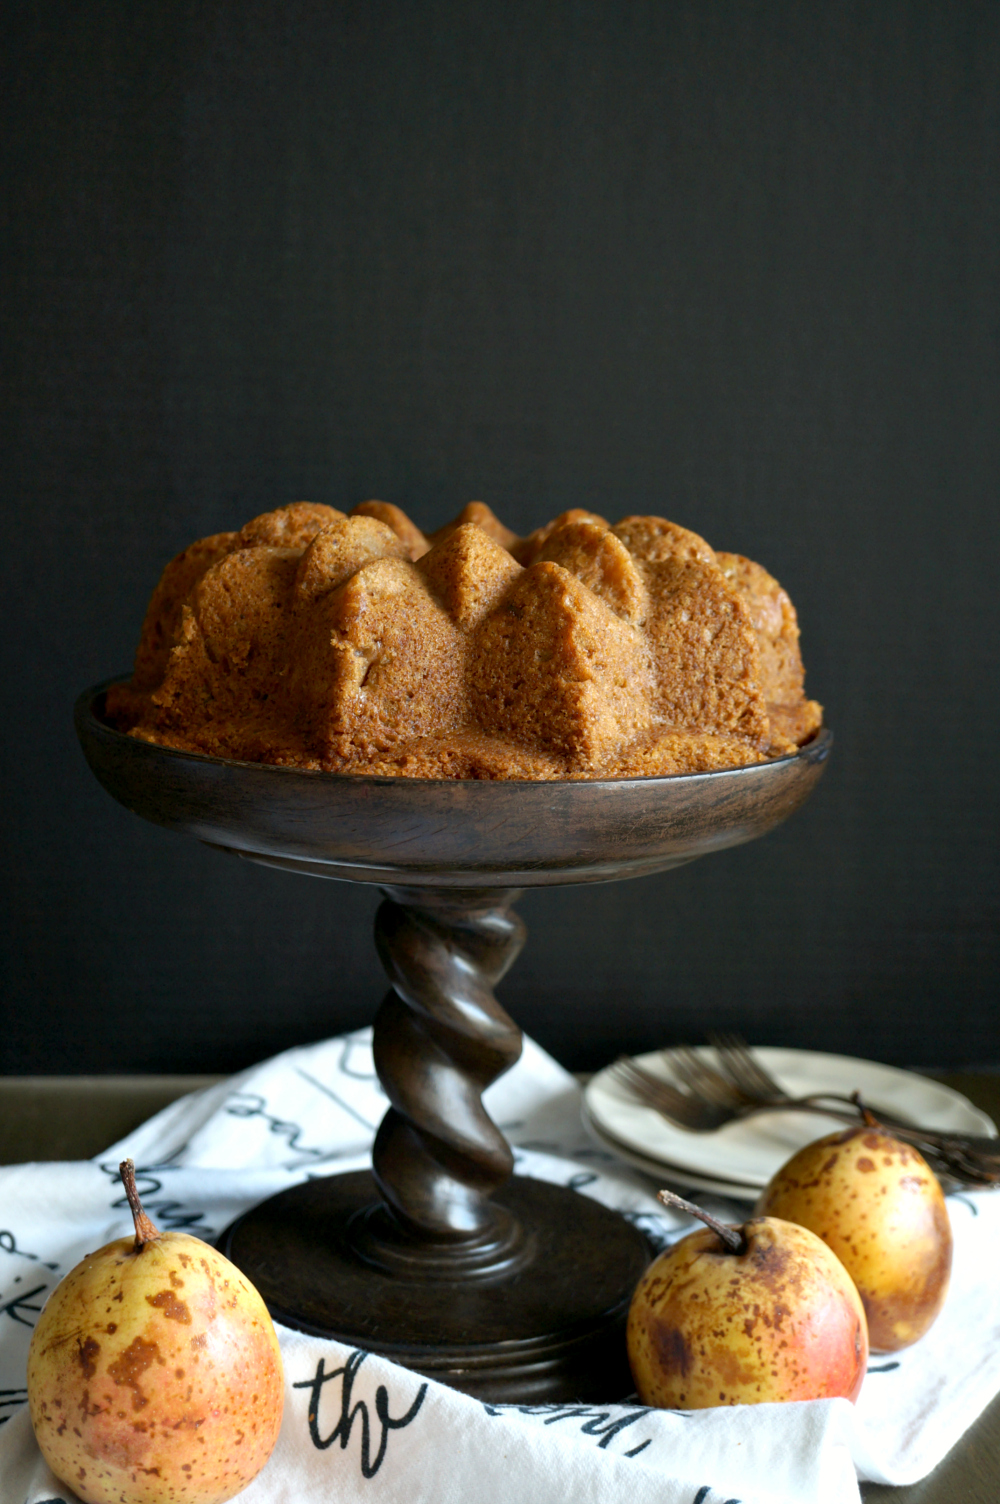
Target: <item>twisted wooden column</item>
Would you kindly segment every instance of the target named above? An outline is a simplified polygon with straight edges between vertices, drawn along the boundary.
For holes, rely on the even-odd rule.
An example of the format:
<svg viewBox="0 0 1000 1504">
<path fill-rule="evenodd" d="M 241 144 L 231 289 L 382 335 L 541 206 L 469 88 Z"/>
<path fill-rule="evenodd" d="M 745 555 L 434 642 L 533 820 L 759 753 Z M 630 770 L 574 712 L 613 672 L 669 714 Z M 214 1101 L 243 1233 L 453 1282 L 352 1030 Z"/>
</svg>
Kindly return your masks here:
<svg viewBox="0 0 1000 1504">
<path fill-rule="evenodd" d="M 644 1238 L 623 1217 L 570 1188 L 512 1174 L 511 1148 L 482 1105 L 483 1091 L 519 1058 L 522 1036 L 492 993 L 524 944 L 525 928 L 511 909 L 517 890 L 385 888 L 375 927 L 377 949 L 394 987 L 378 1009 L 374 1030 L 375 1065 L 391 1104 L 375 1137 L 372 1172 L 317 1177 L 283 1191 L 239 1218 L 222 1236 L 219 1247 L 254 1281 L 274 1315 L 284 1323 L 367 1351 L 382 1352 L 394 1361 L 490 1401 L 521 1403 L 592 1402 L 630 1392 L 624 1330 L 631 1293 L 650 1256 Z"/>
<path fill-rule="evenodd" d="M 386 1218 L 368 1230 L 377 1243 L 399 1247 L 399 1232 L 412 1244 L 425 1246 L 424 1262 L 438 1254 L 445 1264 L 480 1264 L 485 1270 L 509 1263 L 521 1236 L 509 1213 L 491 1203 L 491 1194 L 507 1181 L 514 1166 L 510 1147 L 483 1107 L 482 1091 L 519 1059 L 522 1033 L 499 1005 L 491 990 L 517 958 L 527 932 L 511 907 L 520 890 L 387 888 L 375 922 L 375 943 L 393 987 L 376 1013 L 373 1045 L 376 1068 L 391 1105 L 380 1126 L 373 1149 L 373 1172 L 396 1225 L 390 1230 Z"/>
</svg>

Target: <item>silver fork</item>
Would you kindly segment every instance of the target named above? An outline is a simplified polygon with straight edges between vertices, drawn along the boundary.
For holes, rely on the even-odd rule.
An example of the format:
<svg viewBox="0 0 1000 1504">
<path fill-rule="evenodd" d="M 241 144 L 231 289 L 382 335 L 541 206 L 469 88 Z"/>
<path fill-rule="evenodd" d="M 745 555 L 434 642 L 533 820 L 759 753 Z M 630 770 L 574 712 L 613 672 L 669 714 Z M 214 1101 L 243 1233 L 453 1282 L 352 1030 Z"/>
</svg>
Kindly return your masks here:
<svg viewBox="0 0 1000 1504">
<path fill-rule="evenodd" d="M 740 1035 L 711 1033 L 708 1040 L 718 1056 L 722 1072 L 734 1090 L 745 1103 L 781 1107 L 794 1099 L 759 1062 Z M 795 1099 L 797 1103 L 831 1103 L 850 1111 L 852 1121 L 861 1111 L 856 1094 L 851 1096 L 829 1091 L 820 1091 Z M 901 1118 L 877 1106 L 866 1104 L 884 1126 L 896 1128 L 914 1128 L 912 1119 Z M 679 1047 L 689 1054 L 695 1053 L 685 1047 Z"/>
<path fill-rule="evenodd" d="M 722 1074 L 690 1046 L 679 1045 L 661 1052 L 661 1057 L 673 1073 L 694 1096 L 722 1107 L 728 1107 L 736 1111 L 762 1105 L 762 1096 L 745 1090 L 731 1073 Z"/>
<path fill-rule="evenodd" d="M 814 1097 L 793 1098 L 775 1083 L 779 1096 L 770 1095 L 767 1100 L 755 1099 L 720 1074 L 689 1047 L 683 1046 L 661 1052 L 663 1057 L 689 1089 L 684 1092 L 629 1057 L 621 1057 L 612 1068 L 613 1077 L 634 1096 L 683 1130 L 702 1133 L 716 1130 L 726 1124 L 769 1110 L 794 1110 L 812 1112 L 854 1125 L 865 1121 L 866 1107 L 860 1102 L 842 1098 L 849 1106 L 826 1107 Z M 961 1184 L 984 1186 L 1000 1185 L 1000 1139 L 931 1130 L 887 1123 L 895 1134 L 916 1146 L 940 1176 Z"/>
<path fill-rule="evenodd" d="M 860 1120 L 856 1107 L 849 1113 L 835 1109 L 830 1112 L 816 1105 L 808 1098 L 797 1099 L 786 1095 L 778 1104 L 749 1099 L 710 1066 L 695 1070 L 698 1057 L 685 1046 L 661 1052 L 663 1060 L 672 1067 L 688 1089 L 683 1091 L 666 1079 L 650 1071 L 633 1058 L 622 1056 L 610 1066 L 610 1074 L 628 1092 L 659 1112 L 676 1126 L 697 1133 L 711 1132 L 729 1123 L 778 1107 L 813 1111 L 855 1124 Z"/>
<path fill-rule="evenodd" d="M 701 1133 L 713 1131 L 741 1114 L 729 1106 L 721 1106 L 679 1090 L 667 1081 L 651 1072 L 630 1057 L 622 1056 L 610 1067 L 610 1076 L 621 1085 L 627 1093 L 658 1112 L 676 1126 L 691 1132 Z"/>
<path fill-rule="evenodd" d="M 882 1125 L 891 1128 L 895 1135 L 919 1148 L 932 1164 L 936 1157 L 946 1165 L 944 1173 L 953 1177 L 975 1177 L 977 1183 L 1000 1184 L 1000 1139 L 943 1130 L 927 1130 L 878 1108 L 869 1109 Z M 857 1092 L 851 1098 L 834 1093 L 816 1093 L 805 1099 L 794 1099 L 756 1059 L 746 1042 L 737 1034 L 713 1034 L 708 1037 L 735 1089 L 745 1100 L 755 1100 L 763 1107 L 805 1107 L 807 1103 L 815 1104 L 815 1110 L 828 1111 L 820 1104 L 828 1102 L 854 1107 L 853 1120 L 866 1115 L 866 1106 Z M 828 1110 L 831 1116 L 843 1116 L 838 1110 Z"/>
</svg>

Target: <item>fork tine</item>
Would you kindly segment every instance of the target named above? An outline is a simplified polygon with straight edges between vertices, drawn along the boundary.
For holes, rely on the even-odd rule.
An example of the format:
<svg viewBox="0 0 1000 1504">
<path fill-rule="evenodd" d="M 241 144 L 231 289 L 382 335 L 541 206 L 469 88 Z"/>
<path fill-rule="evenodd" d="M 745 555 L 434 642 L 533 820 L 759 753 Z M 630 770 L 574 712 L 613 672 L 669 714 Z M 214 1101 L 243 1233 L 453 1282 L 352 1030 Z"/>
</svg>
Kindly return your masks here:
<svg viewBox="0 0 1000 1504">
<path fill-rule="evenodd" d="M 700 1116 L 702 1104 L 677 1089 L 668 1082 L 652 1074 L 631 1057 L 622 1056 L 613 1067 L 613 1072 L 622 1082 L 648 1099 L 676 1112 L 679 1117 L 689 1113 L 693 1120 Z"/>
<path fill-rule="evenodd" d="M 630 1057 L 621 1055 L 612 1065 L 612 1073 L 623 1081 L 650 1094 L 655 1094 L 667 1101 L 676 1098 L 683 1104 L 689 1100 L 668 1082 L 655 1076 Z"/>
<path fill-rule="evenodd" d="M 743 1090 L 747 1088 L 748 1078 L 743 1069 L 741 1060 L 732 1043 L 733 1036 L 717 1032 L 710 1032 L 707 1037 L 718 1058 L 720 1066 L 725 1075 Z"/>
<path fill-rule="evenodd" d="M 734 1115 L 731 1110 L 722 1108 L 680 1092 L 668 1082 L 651 1073 L 629 1057 L 621 1057 L 611 1068 L 612 1077 L 632 1095 L 651 1107 L 677 1126 L 690 1131 L 702 1132 L 714 1130 Z"/>
<path fill-rule="evenodd" d="M 780 1085 L 760 1064 L 743 1038 L 736 1033 L 712 1034 L 709 1040 L 719 1055 L 724 1069 L 731 1074 L 741 1087 L 753 1095 L 779 1099 L 788 1095 Z"/>
<path fill-rule="evenodd" d="M 717 1100 L 726 1101 L 735 1106 L 745 1104 L 745 1094 L 720 1071 L 700 1054 L 690 1047 L 685 1047 L 685 1053 L 701 1090 L 712 1095 Z"/>
<path fill-rule="evenodd" d="M 734 1035 L 731 1042 L 734 1050 L 751 1076 L 758 1082 L 761 1091 L 768 1092 L 777 1097 L 789 1095 L 771 1073 L 767 1071 L 744 1039 L 738 1035 Z"/>
<path fill-rule="evenodd" d="M 662 1051 L 661 1058 L 668 1067 L 681 1081 L 687 1089 L 702 1095 L 701 1084 L 701 1076 L 696 1059 L 692 1059 L 685 1047 L 679 1045 Z"/>
<path fill-rule="evenodd" d="M 744 1105 L 744 1096 L 734 1084 L 706 1062 L 690 1046 L 680 1045 L 661 1052 L 663 1059 L 693 1093 L 718 1105 L 734 1108 Z"/>
</svg>

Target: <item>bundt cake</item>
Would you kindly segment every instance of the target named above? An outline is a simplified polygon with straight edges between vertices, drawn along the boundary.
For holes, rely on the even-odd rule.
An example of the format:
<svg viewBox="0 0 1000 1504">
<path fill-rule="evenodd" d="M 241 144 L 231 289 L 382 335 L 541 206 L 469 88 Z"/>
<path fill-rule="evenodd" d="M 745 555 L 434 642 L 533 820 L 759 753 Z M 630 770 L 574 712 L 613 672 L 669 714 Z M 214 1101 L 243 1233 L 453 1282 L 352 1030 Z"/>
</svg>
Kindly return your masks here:
<svg viewBox="0 0 1000 1504">
<path fill-rule="evenodd" d="M 698 535 L 659 517 L 629 516 L 614 526 L 586 510 L 569 510 L 524 539 L 507 530 L 483 503 L 471 502 L 454 521 L 427 538 L 398 507 L 372 500 L 346 515 L 326 505 L 298 502 L 258 516 L 236 533 L 221 533 L 195 542 L 167 566 L 148 607 L 131 683 L 110 689 L 105 711 L 113 723 L 137 738 L 199 753 L 335 772 L 450 779 L 544 779 L 617 778 L 697 772 L 750 764 L 792 752 L 815 734 L 822 708 L 805 697 L 795 611 L 787 595 L 762 567 L 737 555 L 716 552 Z"/>
</svg>

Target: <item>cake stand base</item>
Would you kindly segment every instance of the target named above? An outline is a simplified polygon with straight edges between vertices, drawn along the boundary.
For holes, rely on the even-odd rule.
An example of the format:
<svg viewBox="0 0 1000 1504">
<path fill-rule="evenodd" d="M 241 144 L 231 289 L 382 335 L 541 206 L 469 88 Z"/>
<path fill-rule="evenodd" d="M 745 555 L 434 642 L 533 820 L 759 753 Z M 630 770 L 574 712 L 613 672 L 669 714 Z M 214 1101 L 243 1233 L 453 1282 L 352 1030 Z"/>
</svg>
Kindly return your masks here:
<svg viewBox="0 0 1000 1504">
<path fill-rule="evenodd" d="M 518 1176 L 494 1194 L 503 1248 L 476 1250 L 433 1249 L 400 1231 L 393 1241 L 375 1181 L 367 1171 L 312 1180 L 274 1196 L 231 1224 L 218 1240 L 219 1249 L 254 1282 L 275 1319 L 291 1327 L 374 1353 L 486 1401 L 502 1403 L 605 1402 L 623 1399 L 634 1390 L 626 1359 L 624 1327 L 632 1291 L 652 1256 L 645 1238 L 626 1219 L 573 1190 Z"/>
</svg>

